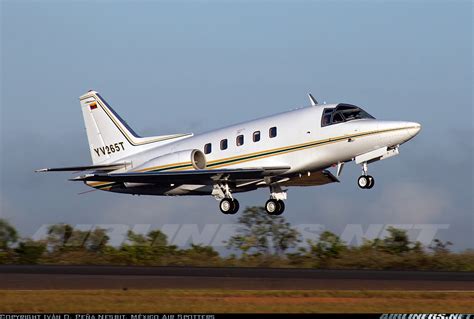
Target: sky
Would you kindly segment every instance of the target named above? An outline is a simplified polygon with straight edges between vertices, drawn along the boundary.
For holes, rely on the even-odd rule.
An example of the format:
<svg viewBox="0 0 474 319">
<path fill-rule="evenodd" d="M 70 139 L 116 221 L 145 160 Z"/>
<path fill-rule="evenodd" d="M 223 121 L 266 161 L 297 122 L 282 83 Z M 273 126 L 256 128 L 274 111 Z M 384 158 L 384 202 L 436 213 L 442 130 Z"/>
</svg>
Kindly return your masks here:
<svg viewBox="0 0 474 319">
<path fill-rule="evenodd" d="M 370 191 L 360 190 L 355 183 L 361 169 L 352 163 L 345 166 L 340 183 L 317 187 L 289 189 L 285 217 L 294 225 L 324 228 L 340 234 L 358 228 L 368 236 L 379 225 L 405 225 L 413 237 L 423 227 L 439 227 L 436 237 L 453 242 L 455 249 L 474 248 L 473 189 L 472 2 L 468 1 L 222 1 L 96 1 L 4 1 L 1 6 L 1 97 L 0 216 L 15 225 L 24 236 L 33 236 L 45 225 L 64 222 L 74 225 L 124 225 L 137 228 L 184 227 L 194 233 L 237 222 L 237 216 L 222 215 L 213 197 L 140 197 L 96 191 L 78 196 L 88 188 L 80 183 L 68 182 L 69 173 L 36 174 L 36 168 L 78 165 L 87 165 L 91 163 L 78 97 L 90 89 L 97 90 L 139 134 L 148 135 L 200 132 L 310 104 L 306 95 L 309 91 L 320 101 L 331 103 L 345 102 L 361 106 L 378 119 L 416 121 L 423 125 L 422 133 L 400 148 L 400 156 L 369 165 L 369 171 L 376 179 L 376 187 Z M 268 198 L 268 189 L 238 195 L 241 206 L 262 205 Z"/>
</svg>

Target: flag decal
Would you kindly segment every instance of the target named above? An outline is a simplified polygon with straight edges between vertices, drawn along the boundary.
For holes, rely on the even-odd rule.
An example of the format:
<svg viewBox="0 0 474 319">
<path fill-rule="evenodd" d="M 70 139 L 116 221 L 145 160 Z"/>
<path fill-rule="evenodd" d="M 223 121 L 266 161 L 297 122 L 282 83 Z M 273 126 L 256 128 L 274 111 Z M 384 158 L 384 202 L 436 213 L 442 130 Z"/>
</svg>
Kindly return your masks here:
<svg viewBox="0 0 474 319">
<path fill-rule="evenodd" d="M 93 110 L 97 108 L 97 104 L 94 102 L 90 104 L 90 109 Z"/>
</svg>

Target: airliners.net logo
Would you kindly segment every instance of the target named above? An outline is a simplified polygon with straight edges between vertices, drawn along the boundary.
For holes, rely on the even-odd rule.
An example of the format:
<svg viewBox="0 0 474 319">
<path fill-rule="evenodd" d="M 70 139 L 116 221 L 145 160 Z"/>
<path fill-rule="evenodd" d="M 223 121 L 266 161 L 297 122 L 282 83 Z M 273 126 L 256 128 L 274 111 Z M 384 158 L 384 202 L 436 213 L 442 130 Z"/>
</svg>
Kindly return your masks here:
<svg viewBox="0 0 474 319">
<path fill-rule="evenodd" d="M 382 314 L 380 318 L 383 319 L 470 319 L 474 319 L 474 315 L 472 314 Z"/>
</svg>

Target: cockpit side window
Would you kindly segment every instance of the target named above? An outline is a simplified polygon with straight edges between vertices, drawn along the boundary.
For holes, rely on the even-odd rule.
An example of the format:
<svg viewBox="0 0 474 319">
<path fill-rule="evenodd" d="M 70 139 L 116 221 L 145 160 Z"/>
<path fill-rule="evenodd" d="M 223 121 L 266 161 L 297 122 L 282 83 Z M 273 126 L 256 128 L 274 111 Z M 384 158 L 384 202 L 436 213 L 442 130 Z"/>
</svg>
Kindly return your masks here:
<svg viewBox="0 0 474 319">
<path fill-rule="evenodd" d="M 322 126 L 325 126 L 330 124 L 331 120 L 331 115 L 334 109 L 330 108 L 332 109 L 324 109 L 322 121 Z"/>
<path fill-rule="evenodd" d="M 343 122 L 359 119 L 373 119 L 375 118 L 361 108 L 353 105 L 340 103 L 334 108 L 325 108 L 322 115 L 321 124 L 322 127 Z"/>
</svg>

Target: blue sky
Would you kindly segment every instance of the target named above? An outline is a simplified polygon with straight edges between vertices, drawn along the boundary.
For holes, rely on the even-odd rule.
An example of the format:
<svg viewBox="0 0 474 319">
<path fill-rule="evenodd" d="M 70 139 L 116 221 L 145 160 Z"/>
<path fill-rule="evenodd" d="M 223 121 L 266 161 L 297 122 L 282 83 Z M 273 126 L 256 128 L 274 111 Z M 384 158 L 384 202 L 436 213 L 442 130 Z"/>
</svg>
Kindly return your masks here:
<svg viewBox="0 0 474 319">
<path fill-rule="evenodd" d="M 358 190 L 355 182 L 360 170 L 354 165 L 346 166 L 341 184 L 316 188 L 290 189 L 286 217 L 294 224 L 321 224 L 339 233 L 348 224 L 450 224 L 438 237 L 453 241 L 458 248 L 474 247 L 473 226 L 472 2 L 466 1 L 425 1 L 381 2 L 312 1 L 216 2 L 199 1 L 95 2 L 2 1 L 1 6 L 1 77 L 1 217 L 7 218 L 25 234 L 32 234 L 43 224 L 66 222 L 74 224 L 139 224 L 232 223 L 236 218 L 221 215 L 213 198 L 183 198 L 137 197 L 99 192 L 77 195 L 87 187 L 66 181 L 68 174 L 41 175 L 32 173 L 35 168 L 87 164 L 90 160 L 78 97 L 90 88 L 99 91 L 136 131 L 144 135 L 198 132 L 309 104 L 306 94 L 311 91 L 321 102 L 347 102 L 362 106 L 377 118 L 416 121 L 424 125 L 421 134 L 401 148 L 401 156 L 372 165 L 369 172 L 377 178 L 377 186 L 370 192 Z M 268 195 L 267 189 L 239 196 L 241 206 L 263 204 Z"/>
</svg>

